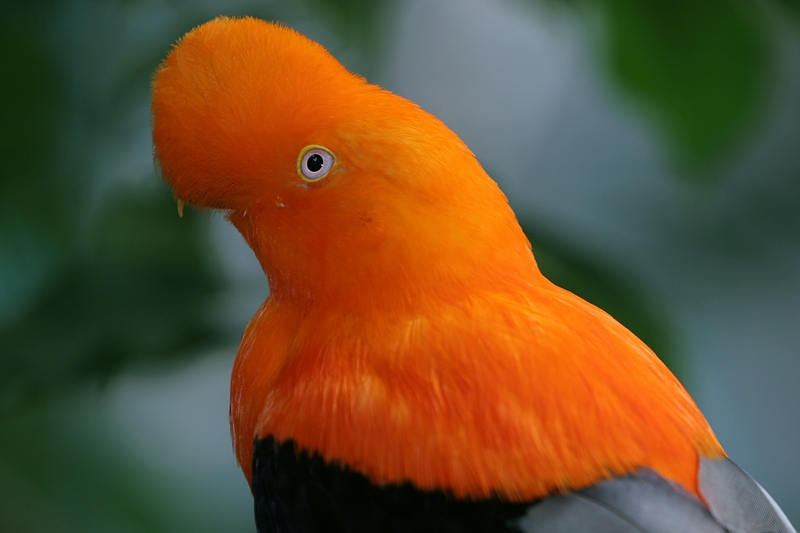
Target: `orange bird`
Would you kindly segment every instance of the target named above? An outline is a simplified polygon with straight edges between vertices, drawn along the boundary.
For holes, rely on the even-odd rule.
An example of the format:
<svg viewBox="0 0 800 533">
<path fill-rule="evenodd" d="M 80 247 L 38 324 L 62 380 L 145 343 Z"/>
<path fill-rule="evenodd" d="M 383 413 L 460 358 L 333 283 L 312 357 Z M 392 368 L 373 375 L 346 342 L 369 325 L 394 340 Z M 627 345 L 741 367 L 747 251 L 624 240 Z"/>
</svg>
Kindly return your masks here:
<svg viewBox="0 0 800 533">
<path fill-rule="evenodd" d="M 529 244 L 505 198 L 463 142 L 439 120 L 412 103 L 349 72 L 321 46 L 287 27 L 250 18 L 218 18 L 190 31 L 174 48 L 155 74 L 152 97 L 154 154 L 179 203 L 222 210 L 249 243 L 268 277 L 271 293 L 246 329 L 233 370 L 230 412 L 234 450 L 255 497 L 257 527 L 260 532 L 736 532 L 795 532 L 781 511 L 762 488 L 729 460 L 689 394 L 649 348 L 606 313 L 549 282 L 538 269 Z"/>
</svg>

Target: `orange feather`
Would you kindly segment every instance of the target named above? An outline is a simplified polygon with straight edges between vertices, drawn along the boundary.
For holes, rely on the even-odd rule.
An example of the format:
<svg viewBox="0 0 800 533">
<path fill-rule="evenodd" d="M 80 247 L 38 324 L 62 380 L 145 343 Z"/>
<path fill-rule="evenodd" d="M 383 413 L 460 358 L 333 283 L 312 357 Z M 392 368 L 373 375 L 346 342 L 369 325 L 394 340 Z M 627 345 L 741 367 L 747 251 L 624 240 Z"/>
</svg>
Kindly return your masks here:
<svg viewBox="0 0 800 533">
<path fill-rule="evenodd" d="M 249 480 L 254 438 L 272 435 L 362 472 L 377 484 L 410 481 L 421 489 L 439 488 L 461 497 L 479 498 L 493 495 L 524 502 L 554 492 L 579 488 L 648 466 L 697 495 L 698 455 L 713 458 L 725 455 L 708 424 L 680 383 L 648 348 L 609 315 L 551 283 L 539 273 L 530 246 L 504 196 L 463 143 L 443 123 L 414 104 L 350 73 L 320 46 L 288 28 L 252 19 L 219 18 L 186 34 L 162 65 L 153 81 L 154 153 L 177 198 L 188 203 L 225 210 L 253 249 L 270 281 L 271 294 L 246 330 L 233 371 L 231 395 L 231 426 L 237 458 Z M 324 145 L 337 159 L 331 172 L 317 183 L 304 180 L 297 170 L 298 154 L 308 145 Z"/>
</svg>

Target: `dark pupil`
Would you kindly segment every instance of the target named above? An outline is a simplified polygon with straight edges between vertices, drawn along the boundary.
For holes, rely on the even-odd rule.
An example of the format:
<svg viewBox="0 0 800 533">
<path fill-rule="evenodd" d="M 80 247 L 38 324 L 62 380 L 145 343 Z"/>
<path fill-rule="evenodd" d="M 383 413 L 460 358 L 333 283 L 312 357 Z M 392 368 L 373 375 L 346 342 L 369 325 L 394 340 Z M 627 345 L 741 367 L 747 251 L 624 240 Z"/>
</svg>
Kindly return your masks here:
<svg viewBox="0 0 800 533">
<path fill-rule="evenodd" d="M 312 172 L 316 172 L 320 170 L 323 166 L 324 161 L 322 156 L 318 154 L 312 154 L 308 159 L 306 164 L 308 169 Z"/>
</svg>

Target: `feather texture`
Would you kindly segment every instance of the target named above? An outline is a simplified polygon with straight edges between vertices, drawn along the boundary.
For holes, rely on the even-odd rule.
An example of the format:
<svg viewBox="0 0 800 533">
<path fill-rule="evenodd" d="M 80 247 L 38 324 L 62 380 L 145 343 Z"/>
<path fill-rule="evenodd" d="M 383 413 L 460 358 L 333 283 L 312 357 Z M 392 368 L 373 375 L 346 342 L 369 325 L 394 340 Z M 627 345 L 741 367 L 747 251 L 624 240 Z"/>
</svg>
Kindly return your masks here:
<svg viewBox="0 0 800 533">
<path fill-rule="evenodd" d="M 699 490 L 716 520 L 732 533 L 796 533 L 796 531 L 778 506 L 762 487 L 730 460 L 713 461 L 701 458 L 699 473 Z"/>
</svg>

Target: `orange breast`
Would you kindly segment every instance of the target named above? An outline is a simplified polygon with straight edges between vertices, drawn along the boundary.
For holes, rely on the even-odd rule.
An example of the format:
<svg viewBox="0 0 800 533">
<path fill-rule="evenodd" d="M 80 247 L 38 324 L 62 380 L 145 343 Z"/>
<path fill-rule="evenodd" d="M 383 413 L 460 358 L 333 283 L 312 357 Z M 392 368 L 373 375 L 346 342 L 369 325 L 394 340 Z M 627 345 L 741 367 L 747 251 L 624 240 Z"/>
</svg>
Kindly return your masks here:
<svg viewBox="0 0 800 533">
<path fill-rule="evenodd" d="M 683 387 L 643 343 L 603 312 L 541 279 L 537 286 L 521 286 L 514 292 L 475 295 L 447 304 L 432 305 L 413 316 L 336 312 L 330 309 L 300 310 L 269 300 L 248 329 L 233 374 L 232 424 L 238 458 L 249 480 L 253 437 L 272 435 L 279 440 L 293 439 L 299 446 L 356 469 L 378 484 L 410 481 L 422 489 L 443 489 L 461 497 L 481 498 L 495 494 L 514 501 L 530 500 L 554 492 L 579 488 L 647 466 L 697 494 L 697 456 L 718 457 L 724 454 L 709 426 Z"/>
</svg>

